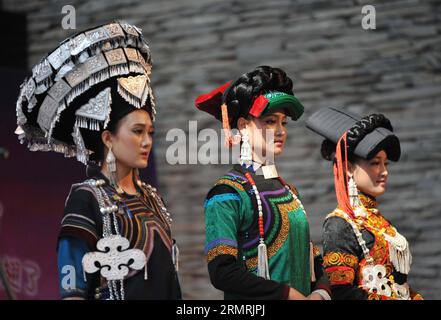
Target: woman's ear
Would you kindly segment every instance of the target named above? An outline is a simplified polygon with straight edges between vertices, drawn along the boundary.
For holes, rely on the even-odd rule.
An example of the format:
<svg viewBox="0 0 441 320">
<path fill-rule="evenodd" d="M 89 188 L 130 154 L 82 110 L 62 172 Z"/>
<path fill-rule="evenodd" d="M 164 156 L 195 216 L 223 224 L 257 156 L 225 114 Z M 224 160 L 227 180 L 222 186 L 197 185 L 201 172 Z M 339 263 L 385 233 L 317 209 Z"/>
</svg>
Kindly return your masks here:
<svg viewBox="0 0 441 320">
<path fill-rule="evenodd" d="M 247 129 L 248 121 L 248 120 L 242 117 L 239 117 L 238 121 L 237 122 L 237 127 L 239 131 L 241 131 L 245 129 Z"/>
<path fill-rule="evenodd" d="M 356 166 L 356 165 L 352 163 L 349 161 L 348 160 L 347 164 L 348 169 L 346 173 L 347 173 L 348 177 L 353 177 Z"/>
<path fill-rule="evenodd" d="M 110 132 L 111 131 L 105 130 L 101 133 L 101 138 L 104 145 L 106 147 L 109 149 L 112 145 L 112 136 Z"/>
</svg>

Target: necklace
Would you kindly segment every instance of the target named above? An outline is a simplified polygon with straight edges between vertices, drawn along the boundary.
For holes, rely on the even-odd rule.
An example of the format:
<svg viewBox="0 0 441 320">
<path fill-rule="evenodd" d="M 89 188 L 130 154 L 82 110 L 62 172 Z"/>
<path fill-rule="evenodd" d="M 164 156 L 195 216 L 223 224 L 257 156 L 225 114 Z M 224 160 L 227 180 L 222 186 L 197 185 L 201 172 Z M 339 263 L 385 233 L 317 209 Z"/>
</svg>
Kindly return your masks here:
<svg viewBox="0 0 441 320">
<path fill-rule="evenodd" d="M 259 235 L 258 256 L 258 260 L 257 275 L 266 279 L 270 279 L 269 270 L 268 260 L 267 249 L 265 242 L 264 220 L 263 215 L 263 209 L 262 204 L 261 197 L 255 182 L 253 178 L 249 172 L 245 172 L 245 177 L 252 187 L 256 198 L 258 211 L 258 221 Z M 301 202 L 291 189 L 287 183 L 279 176 L 278 179 L 291 195 L 294 200 L 303 211 L 306 216 L 306 212 Z M 312 279 L 316 276 L 311 273 Z M 313 267 L 311 264 L 311 268 L 313 271 Z"/>
<path fill-rule="evenodd" d="M 263 211 L 261 199 L 260 195 L 255 182 L 250 173 L 249 172 L 245 172 L 245 176 L 248 181 L 251 185 L 253 189 L 256 199 L 258 207 L 258 219 L 260 242 L 264 242 Z M 284 180 L 284 179 L 279 176 L 278 179 L 291 195 L 294 200 L 303 211 L 306 216 L 306 211 L 303 205 L 296 195 L 289 186 Z"/>
</svg>

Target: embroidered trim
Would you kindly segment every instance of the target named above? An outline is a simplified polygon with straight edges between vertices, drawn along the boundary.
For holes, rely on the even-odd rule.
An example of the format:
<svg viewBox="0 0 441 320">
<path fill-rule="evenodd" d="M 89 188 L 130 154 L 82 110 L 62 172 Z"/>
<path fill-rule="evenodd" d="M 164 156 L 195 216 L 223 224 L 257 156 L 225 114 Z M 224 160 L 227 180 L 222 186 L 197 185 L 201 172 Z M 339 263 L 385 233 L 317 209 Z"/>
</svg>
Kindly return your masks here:
<svg viewBox="0 0 441 320">
<path fill-rule="evenodd" d="M 226 238 L 219 238 L 212 241 L 205 246 L 205 250 L 204 251 L 206 255 L 211 249 L 212 249 L 220 245 L 225 245 L 237 248 L 237 241 L 235 240 L 230 239 Z"/>
<path fill-rule="evenodd" d="M 315 245 L 313 245 L 313 257 L 315 258 L 320 256 L 321 254 L 320 249 Z"/>
<path fill-rule="evenodd" d="M 223 184 L 228 185 L 232 187 L 241 191 L 245 191 L 243 187 L 240 183 L 224 178 L 226 179 L 221 179 L 216 182 L 215 186 Z"/>
<path fill-rule="evenodd" d="M 279 222 L 280 228 L 277 236 L 268 248 L 268 259 L 274 256 L 283 245 L 287 239 L 290 227 L 288 214 L 299 209 L 299 206 L 295 200 L 290 197 L 291 201 L 290 203 L 280 204 L 275 204 L 280 213 L 281 222 Z M 257 253 L 254 257 L 246 259 L 246 264 L 248 269 L 253 269 L 257 268 L 258 260 Z M 272 241 L 273 237 L 268 237 L 268 241 Z M 279 200 L 285 200 L 284 199 L 276 199 Z M 269 201 L 273 201 L 270 198 Z M 274 203 L 271 204 L 274 206 Z M 257 251 L 257 249 L 254 250 Z"/>
<path fill-rule="evenodd" d="M 326 268 L 325 270 L 328 276 L 331 286 L 336 285 L 342 285 L 353 284 L 355 277 L 355 272 L 353 268 L 341 266 L 333 266 L 335 267 Z"/>
<path fill-rule="evenodd" d="M 348 254 L 340 252 L 331 252 L 327 254 L 326 254 L 324 258 L 324 263 L 323 263 L 325 267 L 340 266 L 344 266 L 356 269 L 358 266 L 359 259 L 355 256 L 351 254 Z"/>
<path fill-rule="evenodd" d="M 228 201 L 240 201 L 241 199 L 239 195 L 234 193 L 226 193 L 224 194 L 220 194 L 216 195 L 205 201 L 204 206 L 204 208 L 206 208 L 214 203 Z"/>
<path fill-rule="evenodd" d="M 232 247 L 227 245 L 220 245 L 208 251 L 207 258 L 207 263 L 211 262 L 214 259 L 220 255 L 231 255 L 237 258 L 237 254 L 238 252 L 237 248 Z"/>
</svg>

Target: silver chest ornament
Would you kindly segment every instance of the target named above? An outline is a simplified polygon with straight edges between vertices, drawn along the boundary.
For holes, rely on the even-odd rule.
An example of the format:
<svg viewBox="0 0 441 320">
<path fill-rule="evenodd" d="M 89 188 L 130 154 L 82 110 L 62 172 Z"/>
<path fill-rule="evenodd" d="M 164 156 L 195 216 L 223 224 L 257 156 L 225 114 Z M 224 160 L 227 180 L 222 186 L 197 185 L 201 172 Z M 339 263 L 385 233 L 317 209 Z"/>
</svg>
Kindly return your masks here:
<svg viewBox="0 0 441 320">
<path fill-rule="evenodd" d="M 100 271 L 101 276 L 105 278 L 109 281 L 114 280 L 123 280 L 129 271 L 129 268 L 137 270 L 141 270 L 146 264 L 147 260 L 143 251 L 138 249 L 129 249 L 130 245 L 128 239 L 118 235 L 113 235 L 100 239 L 97 244 L 97 249 L 100 251 L 84 254 L 82 261 L 84 271 L 88 273 L 93 273 Z"/>
<path fill-rule="evenodd" d="M 382 265 L 369 265 L 364 267 L 362 271 L 363 278 L 362 283 L 363 287 L 371 293 L 375 292 L 380 295 L 391 296 L 391 289 L 388 283 L 388 279 L 386 277 L 386 268 Z"/>
<path fill-rule="evenodd" d="M 82 257 L 82 262 L 85 280 L 86 281 L 85 273 L 93 273 L 100 271 L 101 276 L 107 280 L 107 286 L 109 290 L 109 296 L 110 300 L 125 300 L 124 279 L 128 274 L 130 269 L 140 270 L 145 267 L 145 273 L 144 278 L 147 279 L 147 259 L 144 252 L 138 249 L 129 249 L 130 245 L 129 240 L 120 235 L 116 214 L 119 210 L 118 206 L 113 203 L 103 188 L 105 181 L 101 179 L 96 181 L 92 179 L 85 182 L 94 190 L 99 205 L 103 224 L 103 236 L 97 243 L 97 247 L 98 251 L 87 253 Z"/>
<path fill-rule="evenodd" d="M 340 214 L 344 216 L 346 221 L 351 225 L 366 260 L 367 264 L 362 270 L 362 287 L 369 292 L 389 297 L 394 293 L 399 300 L 410 300 L 410 291 L 407 282 L 401 285 L 396 283 L 389 285 L 389 279 L 386 277 L 387 271 L 384 265 L 374 264 L 374 261 L 358 227 L 356 223 L 348 216 L 346 212 L 339 210 Z M 410 271 L 410 264 L 412 260 L 407 240 L 394 229 L 397 234 L 393 237 L 383 234 L 386 240 L 389 244 L 389 253 L 390 259 L 397 271 L 406 274 Z M 367 216 L 364 212 L 361 216 Z M 362 211 L 354 210 L 356 213 Z"/>
<path fill-rule="evenodd" d="M 389 280 L 386 276 L 386 268 L 382 265 L 368 265 L 363 268 L 362 273 L 363 277 L 362 282 L 362 286 L 371 293 L 375 292 L 377 294 L 382 295 L 387 297 L 391 297 L 393 292 L 395 295 L 397 300 L 410 300 L 410 289 L 408 283 L 405 283 L 401 285 L 397 283 L 389 284 Z"/>
</svg>

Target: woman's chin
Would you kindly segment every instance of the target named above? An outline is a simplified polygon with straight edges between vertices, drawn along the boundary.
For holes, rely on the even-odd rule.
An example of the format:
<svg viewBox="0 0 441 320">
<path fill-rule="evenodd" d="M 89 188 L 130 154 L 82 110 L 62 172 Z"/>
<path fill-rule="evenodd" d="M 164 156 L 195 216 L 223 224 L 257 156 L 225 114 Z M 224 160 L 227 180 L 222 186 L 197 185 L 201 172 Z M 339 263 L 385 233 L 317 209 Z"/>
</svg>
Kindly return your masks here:
<svg viewBox="0 0 441 320">
<path fill-rule="evenodd" d="M 363 192 L 369 195 L 373 197 L 376 198 L 382 195 L 386 192 L 386 187 L 378 187 L 373 189 L 368 191 L 369 192 Z"/>
<path fill-rule="evenodd" d="M 283 153 L 284 149 L 283 147 L 278 147 L 274 149 L 274 155 L 277 156 L 281 155 Z"/>
<path fill-rule="evenodd" d="M 138 161 L 134 167 L 139 169 L 143 169 L 147 167 L 148 165 L 148 160 L 141 160 L 143 161 Z"/>
</svg>

